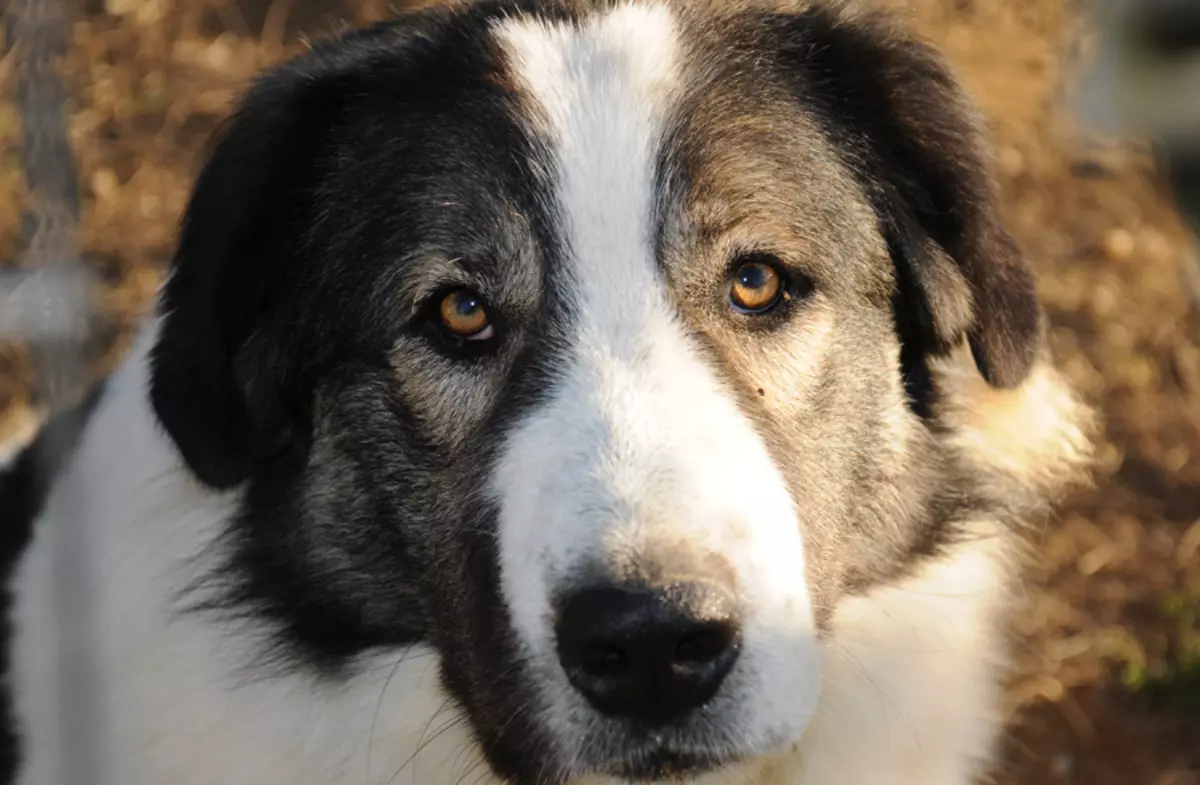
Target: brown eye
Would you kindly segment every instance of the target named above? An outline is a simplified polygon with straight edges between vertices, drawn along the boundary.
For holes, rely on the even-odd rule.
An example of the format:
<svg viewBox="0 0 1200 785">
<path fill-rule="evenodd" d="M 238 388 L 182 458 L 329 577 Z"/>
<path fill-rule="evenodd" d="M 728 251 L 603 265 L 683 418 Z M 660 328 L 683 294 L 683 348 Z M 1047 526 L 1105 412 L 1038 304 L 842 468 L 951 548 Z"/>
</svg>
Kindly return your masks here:
<svg viewBox="0 0 1200 785">
<path fill-rule="evenodd" d="M 456 337 L 471 340 L 485 340 L 491 337 L 494 333 L 481 297 L 468 289 L 459 289 L 446 294 L 439 304 L 439 315 L 443 328 Z"/>
<path fill-rule="evenodd" d="M 754 314 L 762 313 L 774 306 L 784 294 L 783 282 L 778 272 L 771 265 L 758 261 L 750 261 L 741 265 L 735 270 L 730 295 L 730 300 L 735 309 L 745 313 Z"/>
</svg>

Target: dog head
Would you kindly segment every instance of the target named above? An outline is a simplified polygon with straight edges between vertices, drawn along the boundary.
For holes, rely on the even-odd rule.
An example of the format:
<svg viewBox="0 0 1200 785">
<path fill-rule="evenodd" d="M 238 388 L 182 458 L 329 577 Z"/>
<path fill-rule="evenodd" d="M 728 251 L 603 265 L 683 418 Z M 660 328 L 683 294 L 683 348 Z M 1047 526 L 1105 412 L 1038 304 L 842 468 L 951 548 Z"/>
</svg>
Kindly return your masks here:
<svg viewBox="0 0 1200 785">
<path fill-rule="evenodd" d="M 431 10 L 325 42 L 259 78 L 222 134 L 196 184 L 163 302 L 162 330 L 152 356 L 154 409 L 194 474 L 212 488 L 242 487 L 241 513 L 231 524 L 230 597 L 275 624 L 285 650 L 331 675 L 366 649 L 423 642 L 439 651 L 443 684 L 463 709 L 492 769 L 518 782 L 560 782 L 590 773 L 638 779 L 717 766 L 793 743 L 810 723 L 821 687 L 821 643 L 843 598 L 899 576 L 950 537 L 970 494 L 931 414 L 937 395 L 928 364 L 965 341 L 986 384 L 1003 389 L 1023 382 L 1040 348 L 1040 316 L 1031 273 L 1001 223 L 976 114 L 939 57 L 880 18 L 821 3 L 787 7 L 637 3 L 537 6 L 503 2 Z"/>
</svg>

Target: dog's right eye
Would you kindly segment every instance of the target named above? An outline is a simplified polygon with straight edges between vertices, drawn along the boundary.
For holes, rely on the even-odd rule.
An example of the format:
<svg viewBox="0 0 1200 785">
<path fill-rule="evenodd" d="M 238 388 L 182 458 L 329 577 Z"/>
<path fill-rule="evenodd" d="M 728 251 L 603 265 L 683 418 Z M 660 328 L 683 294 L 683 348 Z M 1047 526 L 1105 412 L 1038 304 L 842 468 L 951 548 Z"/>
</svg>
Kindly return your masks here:
<svg viewBox="0 0 1200 785">
<path fill-rule="evenodd" d="M 496 345 L 501 327 L 497 316 L 482 295 L 468 287 L 457 286 L 444 289 L 430 297 L 421 307 L 416 326 L 437 348 L 455 358 L 468 358 L 489 354 Z"/>
<path fill-rule="evenodd" d="M 493 337 L 495 331 L 481 296 L 469 289 L 461 288 L 446 293 L 439 302 L 438 313 L 442 328 L 457 338 L 469 341 L 484 341 Z"/>
</svg>

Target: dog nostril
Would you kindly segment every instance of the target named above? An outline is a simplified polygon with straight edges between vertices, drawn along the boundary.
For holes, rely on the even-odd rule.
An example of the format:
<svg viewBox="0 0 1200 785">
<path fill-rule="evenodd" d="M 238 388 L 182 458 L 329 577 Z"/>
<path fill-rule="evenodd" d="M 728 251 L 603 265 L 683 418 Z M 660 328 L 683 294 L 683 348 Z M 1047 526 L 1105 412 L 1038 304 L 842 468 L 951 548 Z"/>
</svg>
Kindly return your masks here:
<svg viewBox="0 0 1200 785">
<path fill-rule="evenodd" d="M 578 667 L 589 675 L 602 678 L 615 676 L 628 667 L 627 657 L 621 649 L 612 645 L 599 645 L 582 654 L 578 663 Z"/>
<path fill-rule="evenodd" d="M 736 630 L 732 625 L 718 623 L 685 635 L 679 642 L 675 651 L 675 661 L 701 663 L 709 661 L 727 652 L 735 644 Z"/>
<path fill-rule="evenodd" d="M 598 710 L 609 715 L 635 719 L 649 725 L 662 725 L 705 703 L 714 695 L 737 658 L 740 649 L 739 632 L 728 597 L 707 587 L 688 586 L 686 591 L 663 592 L 607 587 L 585 590 L 572 595 L 562 604 L 556 626 L 559 659 L 572 685 Z"/>
</svg>

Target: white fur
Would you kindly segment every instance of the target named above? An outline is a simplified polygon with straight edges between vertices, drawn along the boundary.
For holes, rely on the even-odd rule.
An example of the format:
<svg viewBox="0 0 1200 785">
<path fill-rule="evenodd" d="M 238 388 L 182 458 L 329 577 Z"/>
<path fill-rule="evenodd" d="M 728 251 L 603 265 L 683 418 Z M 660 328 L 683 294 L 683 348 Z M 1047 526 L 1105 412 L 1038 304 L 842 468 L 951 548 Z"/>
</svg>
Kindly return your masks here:
<svg viewBox="0 0 1200 785">
<path fill-rule="evenodd" d="M 837 611 L 823 664 L 825 694 L 816 720 L 793 757 L 780 765 L 780 775 L 765 782 L 813 785 L 969 785 L 989 760 L 998 734 L 999 669 L 1006 664 L 1004 635 L 1000 615 L 1008 606 L 1011 562 L 1007 534 L 989 522 L 981 522 L 974 534 L 980 539 L 960 547 L 950 557 L 927 564 L 915 578 L 842 602 Z"/>
<path fill-rule="evenodd" d="M 566 747 L 595 719 L 556 663 L 550 598 L 591 565 L 639 555 L 659 543 L 718 554 L 733 564 L 747 611 L 743 621 L 743 652 L 711 709 L 728 720 L 735 745 L 763 752 L 797 739 L 813 714 L 820 686 L 811 603 L 805 583 L 803 544 L 791 497 L 762 440 L 691 343 L 668 298 L 652 242 L 656 155 L 678 77 L 676 37 L 671 14 L 661 6 L 627 5 L 577 26 L 507 21 L 500 30 L 518 84 L 527 92 L 555 158 L 557 209 L 568 246 L 569 273 L 580 319 L 565 340 L 569 359 L 551 399 L 514 430 L 492 480 L 500 508 L 499 532 L 503 591 L 528 654 L 539 666 L 548 721 Z"/>
</svg>

